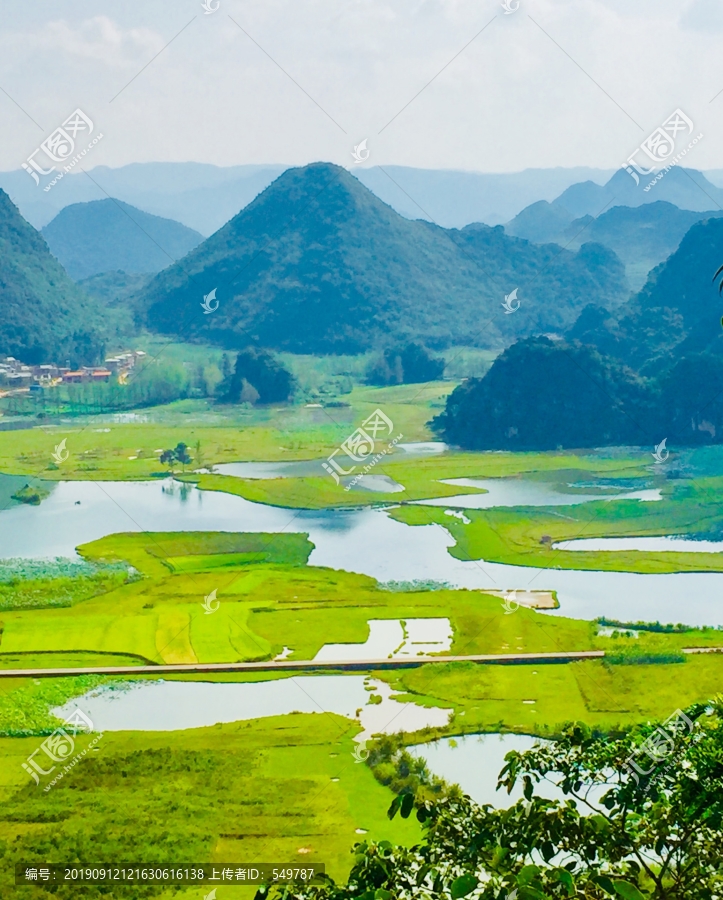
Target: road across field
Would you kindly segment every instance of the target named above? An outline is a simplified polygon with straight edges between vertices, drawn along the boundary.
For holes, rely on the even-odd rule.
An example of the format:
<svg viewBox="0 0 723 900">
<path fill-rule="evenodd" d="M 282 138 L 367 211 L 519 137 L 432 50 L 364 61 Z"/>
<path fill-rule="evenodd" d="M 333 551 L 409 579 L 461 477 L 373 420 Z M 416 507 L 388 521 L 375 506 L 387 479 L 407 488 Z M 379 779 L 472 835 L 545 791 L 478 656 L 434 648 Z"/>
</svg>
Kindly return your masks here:
<svg viewBox="0 0 723 900">
<path fill-rule="evenodd" d="M 425 665 L 467 662 L 486 665 L 515 665 L 557 663 L 564 663 L 605 658 L 606 652 L 601 650 L 584 651 L 482 655 L 419 657 L 332 661 L 288 660 L 275 660 L 259 662 L 205 663 L 166 665 L 109 666 L 79 668 L 72 667 L 64 668 L 0 669 L 0 678 L 77 676 L 82 675 L 132 675 L 193 674 L 233 672 L 288 672 L 368 671 L 413 668 Z M 723 648 L 686 648 L 682 652 L 690 654 L 723 652 Z"/>
</svg>

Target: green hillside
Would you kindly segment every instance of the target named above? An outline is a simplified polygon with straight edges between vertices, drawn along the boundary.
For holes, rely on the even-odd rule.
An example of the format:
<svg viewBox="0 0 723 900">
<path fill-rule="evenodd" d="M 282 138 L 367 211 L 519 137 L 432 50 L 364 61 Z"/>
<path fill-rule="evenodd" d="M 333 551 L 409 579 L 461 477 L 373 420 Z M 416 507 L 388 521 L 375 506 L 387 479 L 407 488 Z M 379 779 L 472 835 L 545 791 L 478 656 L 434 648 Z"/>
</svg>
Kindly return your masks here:
<svg viewBox="0 0 723 900">
<path fill-rule="evenodd" d="M 523 334 L 568 327 L 586 301 L 612 308 L 628 295 L 623 268 L 616 256 L 599 245 L 588 245 L 574 253 L 509 237 L 501 226 L 493 228 L 479 224 L 447 230 L 424 221 L 404 219 L 340 167 L 319 163 L 286 171 L 252 203 L 183 260 L 157 275 L 140 295 L 148 327 L 162 333 L 192 335 L 227 346 L 239 346 L 251 339 L 267 347 L 305 353 L 358 353 L 394 340 L 420 339 L 434 348 L 463 343 L 496 348 Z M 505 315 L 501 302 L 516 286 L 524 313 Z M 200 302 L 214 288 L 220 308 L 205 316 Z"/>
<path fill-rule="evenodd" d="M 682 240 L 677 251 L 653 271 L 643 289 L 612 315 L 599 308 L 586 308 L 567 336 L 595 346 L 601 351 L 619 358 L 635 369 L 646 371 L 650 368 L 657 370 L 670 364 L 669 354 L 674 351 L 676 356 L 707 349 L 720 353 L 721 319 L 723 308 L 712 276 L 723 262 L 723 218 L 711 218 L 693 225 Z"/>
<path fill-rule="evenodd" d="M 52 256 L 42 236 L 24 220 L 5 192 L 0 189 L 0 354 L 13 356 L 31 364 L 69 359 L 72 364 L 89 363 L 102 358 L 103 324 L 99 307 L 73 283 L 58 261 Z"/>
</svg>

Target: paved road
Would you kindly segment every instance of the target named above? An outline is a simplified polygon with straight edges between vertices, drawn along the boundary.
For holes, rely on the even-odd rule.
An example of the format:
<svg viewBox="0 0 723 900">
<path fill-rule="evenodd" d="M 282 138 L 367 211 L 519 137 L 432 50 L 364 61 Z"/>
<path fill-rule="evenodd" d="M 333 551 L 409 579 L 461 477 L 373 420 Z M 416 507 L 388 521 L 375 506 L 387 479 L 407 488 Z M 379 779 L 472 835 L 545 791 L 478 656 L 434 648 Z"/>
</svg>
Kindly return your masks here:
<svg viewBox="0 0 723 900">
<path fill-rule="evenodd" d="M 346 661 L 275 660 L 260 662 L 209 663 L 139 666 L 108 666 L 81 668 L 56 668 L 0 669 L 0 678 L 72 676 L 94 674 L 118 675 L 202 673 L 227 672 L 272 672 L 368 671 L 413 668 L 423 665 L 462 662 L 491 665 L 515 665 L 555 663 L 565 663 L 605 657 L 605 650 L 487 655 L 447 656 L 373 659 Z M 690 654 L 723 652 L 723 648 L 686 648 L 682 652 Z"/>
<path fill-rule="evenodd" d="M 455 662 L 470 662 L 484 664 L 566 663 L 581 660 L 604 657 L 604 651 L 583 651 L 577 652 L 457 656 L 446 656 L 373 659 L 348 661 L 333 661 L 287 660 L 256 662 L 181 664 L 175 665 L 129 666 L 106 666 L 83 668 L 58 668 L 0 669 L 0 678 L 23 677 L 51 677 L 92 674 L 104 674 L 121 675 L 233 672 L 324 671 L 372 671 L 376 670 L 414 668 L 422 665 Z"/>
</svg>

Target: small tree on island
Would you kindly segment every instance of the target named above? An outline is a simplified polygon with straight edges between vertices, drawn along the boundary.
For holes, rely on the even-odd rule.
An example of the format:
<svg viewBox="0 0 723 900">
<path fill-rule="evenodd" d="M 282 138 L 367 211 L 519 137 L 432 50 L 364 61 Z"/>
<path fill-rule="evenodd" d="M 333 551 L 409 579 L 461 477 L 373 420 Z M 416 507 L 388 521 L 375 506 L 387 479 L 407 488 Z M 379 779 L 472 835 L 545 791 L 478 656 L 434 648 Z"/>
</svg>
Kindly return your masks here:
<svg viewBox="0 0 723 900">
<path fill-rule="evenodd" d="M 180 441 L 174 449 L 167 449 L 163 451 L 160 457 L 161 464 L 168 465 L 170 474 L 172 472 L 174 463 L 177 462 L 181 463 L 185 472 L 185 466 L 192 462 L 192 458 L 188 452 L 188 446 L 184 443 Z"/>
</svg>

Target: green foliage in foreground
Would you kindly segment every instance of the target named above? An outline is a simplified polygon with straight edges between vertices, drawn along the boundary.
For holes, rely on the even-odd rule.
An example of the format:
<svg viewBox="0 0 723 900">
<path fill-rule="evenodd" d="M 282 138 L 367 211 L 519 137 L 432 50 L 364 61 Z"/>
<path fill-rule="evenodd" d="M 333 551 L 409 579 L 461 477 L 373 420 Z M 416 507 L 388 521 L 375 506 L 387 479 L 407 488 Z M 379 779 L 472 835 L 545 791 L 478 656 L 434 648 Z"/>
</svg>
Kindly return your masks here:
<svg viewBox="0 0 723 900">
<path fill-rule="evenodd" d="M 438 801 L 421 800 L 410 792 L 396 797 L 388 813 L 408 818 L 415 807 L 426 834 L 423 843 L 408 848 L 385 842 L 363 842 L 355 845 L 355 865 L 346 884 L 327 883 L 284 892 L 284 898 L 323 900 L 385 900 L 414 898 L 454 900 L 465 897 L 481 900 L 567 898 L 642 900 L 701 900 L 719 897 L 723 888 L 723 860 L 720 841 L 723 824 L 723 703 L 721 698 L 709 705 L 696 704 L 657 727 L 649 724 L 614 740 L 592 734 L 585 725 L 569 725 L 560 741 L 524 752 L 509 752 L 498 782 L 510 791 L 519 782 L 524 786 L 524 798 L 507 811 L 479 805 L 454 790 Z M 563 801 L 536 797 L 535 786 L 544 779 L 556 783 L 566 797 Z"/>
</svg>

